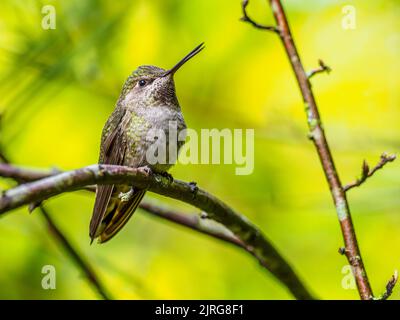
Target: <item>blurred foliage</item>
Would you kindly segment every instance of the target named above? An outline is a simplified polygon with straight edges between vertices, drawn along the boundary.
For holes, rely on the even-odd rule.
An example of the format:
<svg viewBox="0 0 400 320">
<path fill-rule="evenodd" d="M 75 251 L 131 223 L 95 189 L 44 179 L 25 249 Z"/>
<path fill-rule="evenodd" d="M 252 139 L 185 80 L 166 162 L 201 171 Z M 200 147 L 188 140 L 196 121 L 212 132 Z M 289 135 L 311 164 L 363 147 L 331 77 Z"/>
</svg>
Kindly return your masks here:
<svg viewBox="0 0 400 320">
<path fill-rule="evenodd" d="M 191 128 L 256 128 L 255 174 L 235 177 L 232 165 L 177 165 L 172 172 L 174 176 L 187 181 L 193 180 L 237 209 L 258 225 L 288 259 L 311 289 L 321 298 L 358 298 L 356 290 L 342 288 L 342 270 L 347 261 L 337 253 L 342 241 L 334 208 L 313 146 L 306 138 L 306 125 L 301 97 L 280 42 L 275 35 L 256 30 L 240 22 L 240 0 L 196 0 L 112 1 L 108 0 L 70 1 L 3 0 L 0 15 L 0 109 L 2 120 L 0 142 L 10 157 L 18 164 L 41 167 L 76 168 L 97 162 L 101 129 L 113 108 L 124 80 L 136 66 L 148 63 L 168 68 L 202 40 L 206 42 L 207 49 L 176 75 L 177 92 L 188 124 Z M 317 75 L 312 81 L 326 130 L 342 180 L 349 181 L 359 174 L 363 158 L 374 164 L 382 151 L 397 152 L 399 148 L 400 84 L 400 4 L 396 0 L 378 1 L 288 0 L 284 2 L 305 67 L 315 68 L 320 57 L 334 70 L 330 75 Z M 93 196 L 83 193 L 61 195 L 46 204 L 57 223 L 95 266 L 109 291 L 117 298 L 178 298 L 285 299 L 291 297 L 285 289 L 245 253 L 218 241 L 138 212 L 120 235 L 105 245 L 89 246 L 88 225 L 93 204 Z M 97 298 L 91 287 L 47 231 L 41 216 L 35 213 L 29 216 L 25 207 L 2 217 L 0 221 L 0 298 L 44 299 Z M 399 196 L 400 166 L 395 162 L 378 173 L 361 188 L 352 190 L 349 198 L 363 256 L 375 293 L 381 292 L 394 269 L 400 267 L 400 200 Z M 57 290 L 42 290 L 41 285 L 41 267 L 47 264 L 55 265 L 57 272 Z M 273 23 L 266 1 L 253 0 L 248 12 L 261 23 Z M 55 5 L 58 25 L 54 31 L 41 29 L 42 5 Z M 355 30 L 344 30 L 341 25 L 343 5 L 353 4 L 357 11 L 357 26 Z M 151 194 L 147 196 L 186 210 L 194 210 L 183 204 Z M 399 298 L 399 289 L 395 288 L 392 298 Z"/>
</svg>

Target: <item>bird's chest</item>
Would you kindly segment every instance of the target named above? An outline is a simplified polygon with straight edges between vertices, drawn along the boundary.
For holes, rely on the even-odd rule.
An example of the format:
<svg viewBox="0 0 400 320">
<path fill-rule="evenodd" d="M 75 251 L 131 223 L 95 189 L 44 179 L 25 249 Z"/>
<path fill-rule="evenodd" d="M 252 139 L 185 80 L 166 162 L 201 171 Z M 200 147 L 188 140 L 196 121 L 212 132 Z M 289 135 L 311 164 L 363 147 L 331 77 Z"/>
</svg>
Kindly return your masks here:
<svg viewBox="0 0 400 320">
<path fill-rule="evenodd" d="M 127 149 L 125 161 L 126 165 L 135 166 L 140 166 L 149 165 L 147 157 L 153 153 L 156 149 L 162 150 L 164 148 L 167 154 L 166 163 L 150 164 L 156 171 L 166 171 L 171 165 L 168 157 L 171 139 L 176 145 L 178 151 L 183 144 L 181 131 L 186 128 L 184 120 L 181 113 L 164 107 L 153 107 L 141 112 L 132 112 L 127 122 L 126 133 Z"/>
</svg>

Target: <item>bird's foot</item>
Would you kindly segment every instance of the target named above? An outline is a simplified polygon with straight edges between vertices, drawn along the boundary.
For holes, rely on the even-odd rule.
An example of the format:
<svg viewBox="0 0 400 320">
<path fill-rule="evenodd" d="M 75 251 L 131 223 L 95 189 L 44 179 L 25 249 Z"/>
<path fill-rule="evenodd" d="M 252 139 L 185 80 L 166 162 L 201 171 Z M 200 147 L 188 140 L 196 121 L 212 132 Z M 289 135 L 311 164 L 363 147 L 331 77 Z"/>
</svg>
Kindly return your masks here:
<svg viewBox="0 0 400 320">
<path fill-rule="evenodd" d="M 148 166 L 142 166 L 144 167 L 139 167 L 138 170 L 139 171 L 147 175 L 149 175 L 153 174 L 153 173 L 152 169 Z"/>
<path fill-rule="evenodd" d="M 173 176 L 169 173 L 165 171 L 163 172 L 158 173 L 163 177 L 167 178 L 169 183 L 172 183 L 174 180 Z"/>
<path fill-rule="evenodd" d="M 197 185 L 197 183 L 192 181 L 193 182 L 189 182 L 190 189 L 194 197 L 196 196 L 197 192 L 199 189 Z"/>
<path fill-rule="evenodd" d="M 125 193 L 121 192 L 118 196 L 119 199 L 123 202 L 128 202 L 132 197 L 134 193 L 134 189 L 132 188 L 131 187 L 129 191 Z"/>
</svg>

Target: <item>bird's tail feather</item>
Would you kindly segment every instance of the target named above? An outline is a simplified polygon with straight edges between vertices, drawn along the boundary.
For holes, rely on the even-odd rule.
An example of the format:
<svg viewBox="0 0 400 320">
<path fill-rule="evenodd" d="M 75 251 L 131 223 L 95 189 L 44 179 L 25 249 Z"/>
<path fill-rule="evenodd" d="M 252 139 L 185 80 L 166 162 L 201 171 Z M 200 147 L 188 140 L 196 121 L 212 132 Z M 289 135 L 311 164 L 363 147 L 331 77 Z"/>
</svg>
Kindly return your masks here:
<svg viewBox="0 0 400 320">
<path fill-rule="evenodd" d="M 128 201 L 122 201 L 118 200 L 118 205 L 115 205 L 112 211 L 107 214 L 108 217 L 110 217 L 103 229 L 99 235 L 99 243 L 103 243 L 106 242 L 115 236 L 123 227 L 126 224 L 137 208 L 147 190 L 135 190 L 133 194 Z M 108 220 L 106 217 L 104 220 Z"/>
</svg>

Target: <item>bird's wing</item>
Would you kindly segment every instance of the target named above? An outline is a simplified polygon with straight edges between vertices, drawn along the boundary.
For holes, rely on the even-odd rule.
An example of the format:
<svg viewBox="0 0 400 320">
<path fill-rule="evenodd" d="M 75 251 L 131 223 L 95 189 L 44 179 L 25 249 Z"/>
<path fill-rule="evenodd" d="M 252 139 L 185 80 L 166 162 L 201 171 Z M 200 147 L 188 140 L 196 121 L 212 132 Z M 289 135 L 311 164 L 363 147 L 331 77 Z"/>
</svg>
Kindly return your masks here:
<svg viewBox="0 0 400 320">
<path fill-rule="evenodd" d="M 123 138 L 123 133 L 122 122 L 125 112 L 121 110 L 116 110 L 114 113 L 109 119 L 103 131 L 99 163 L 104 164 L 122 165 L 124 160 L 126 144 Z M 96 191 L 96 196 L 94 208 L 91 220 L 89 233 L 92 240 L 98 236 L 97 233 L 102 220 L 105 214 L 115 185 L 98 185 Z"/>
</svg>

